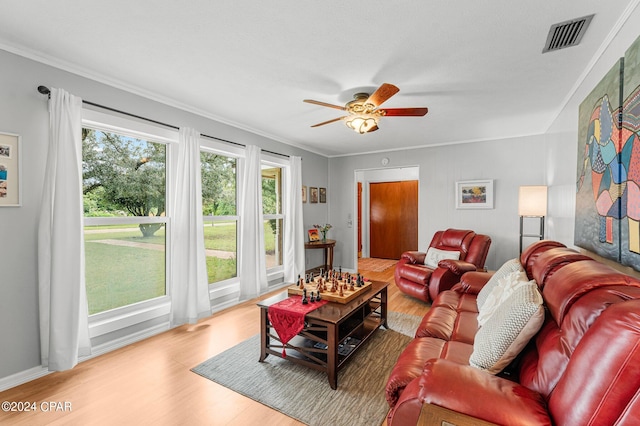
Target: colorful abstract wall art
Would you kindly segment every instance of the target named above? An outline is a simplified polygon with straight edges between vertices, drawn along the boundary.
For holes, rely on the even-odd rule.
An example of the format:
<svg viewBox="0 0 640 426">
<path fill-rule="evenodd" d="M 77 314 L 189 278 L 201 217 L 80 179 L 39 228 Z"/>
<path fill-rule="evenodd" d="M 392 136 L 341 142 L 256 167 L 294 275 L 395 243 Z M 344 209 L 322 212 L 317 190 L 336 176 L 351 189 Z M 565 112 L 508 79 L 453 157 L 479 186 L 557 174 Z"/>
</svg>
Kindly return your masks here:
<svg viewBox="0 0 640 426">
<path fill-rule="evenodd" d="M 640 37 L 632 45 L 621 59 L 611 69 L 579 106 L 577 190 L 576 199 L 575 244 L 602 256 L 640 270 Z"/>
</svg>

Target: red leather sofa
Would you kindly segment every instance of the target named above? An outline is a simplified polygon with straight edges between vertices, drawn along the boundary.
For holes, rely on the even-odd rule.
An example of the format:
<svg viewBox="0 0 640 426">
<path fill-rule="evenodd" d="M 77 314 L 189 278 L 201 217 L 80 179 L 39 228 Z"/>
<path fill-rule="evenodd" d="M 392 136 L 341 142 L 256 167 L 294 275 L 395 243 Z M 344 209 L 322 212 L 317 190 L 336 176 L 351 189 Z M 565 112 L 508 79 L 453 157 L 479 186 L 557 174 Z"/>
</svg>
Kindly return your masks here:
<svg viewBox="0 0 640 426">
<path fill-rule="evenodd" d="M 416 336 L 399 357 L 388 379 L 386 393 L 390 408 L 387 420 L 388 426 L 424 424 L 478 424 L 531 425 L 640 425 L 640 281 L 553 241 L 542 241 L 529 247 L 519 259 L 529 279 L 534 279 L 542 296 L 544 318 L 541 327 L 515 360 L 503 372 L 494 375 L 468 364 L 478 330 L 477 296 L 492 274 L 484 272 L 471 272 L 463 276 L 459 285 L 438 295 L 416 331 Z"/>
<path fill-rule="evenodd" d="M 427 252 L 410 251 L 404 252 L 396 265 L 394 273 L 395 282 L 401 292 L 428 303 L 436 297 L 440 292 L 451 288 L 460 281 L 460 277 L 466 272 L 480 270 L 484 268 L 491 241 L 489 236 L 478 234 L 471 230 L 447 229 L 447 230 L 435 232 L 429 247 L 448 252 L 459 253 L 459 260 L 447 259 L 441 260 L 435 268 L 424 265 Z"/>
</svg>

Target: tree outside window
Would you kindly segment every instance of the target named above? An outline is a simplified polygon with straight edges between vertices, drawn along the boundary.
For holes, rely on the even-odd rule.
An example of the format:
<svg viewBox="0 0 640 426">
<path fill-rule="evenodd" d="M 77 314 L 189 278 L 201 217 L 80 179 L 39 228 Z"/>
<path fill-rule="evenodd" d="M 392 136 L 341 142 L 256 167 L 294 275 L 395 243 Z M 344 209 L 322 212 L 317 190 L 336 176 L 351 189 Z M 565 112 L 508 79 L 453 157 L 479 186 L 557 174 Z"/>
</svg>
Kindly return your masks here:
<svg viewBox="0 0 640 426">
<path fill-rule="evenodd" d="M 85 128 L 83 132 L 83 195 L 85 222 L 85 254 L 87 295 L 90 314 L 106 311 L 161 296 L 166 294 L 165 229 L 166 225 L 165 209 L 166 201 L 166 148 L 164 144 L 133 138 L 120 134 Z"/>
</svg>

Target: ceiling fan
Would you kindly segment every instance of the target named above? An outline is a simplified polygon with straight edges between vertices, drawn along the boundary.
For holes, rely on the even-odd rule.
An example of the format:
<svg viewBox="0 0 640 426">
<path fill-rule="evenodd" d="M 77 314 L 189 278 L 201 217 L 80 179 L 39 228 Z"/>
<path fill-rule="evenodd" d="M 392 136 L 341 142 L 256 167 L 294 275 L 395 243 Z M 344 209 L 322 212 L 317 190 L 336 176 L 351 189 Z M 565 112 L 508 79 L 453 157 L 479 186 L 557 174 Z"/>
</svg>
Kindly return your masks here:
<svg viewBox="0 0 640 426">
<path fill-rule="evenodd" d="M 399 92 L 399 88 L 394 85 L 387 83 L 383 83 L 373 94 L 363 93 L 356 93 L 353 100 L 343 106 L 335 105 L 315 100 L 305 99 L 304 102 L 346 111 L 349 115 L 337 118 L 313 125 L 310 127 L 317 127 L 342 120 L 350 128 L 358 133 L 362 134 L 372 132 L 378 130 L 378 120 L 384 116 L 423 116 L 427 114 L 428 108 L 424 107 L 418 108 L 390 108 L 380 109 L 380 105 Z"/>
</svg>

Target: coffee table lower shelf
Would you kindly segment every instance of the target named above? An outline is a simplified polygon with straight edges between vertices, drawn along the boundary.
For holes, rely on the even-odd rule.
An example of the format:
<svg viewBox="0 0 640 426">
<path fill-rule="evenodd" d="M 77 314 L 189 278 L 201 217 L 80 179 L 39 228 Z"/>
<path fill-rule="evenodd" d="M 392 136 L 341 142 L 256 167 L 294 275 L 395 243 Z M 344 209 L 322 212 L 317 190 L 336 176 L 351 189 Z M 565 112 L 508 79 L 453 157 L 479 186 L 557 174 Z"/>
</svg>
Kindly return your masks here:
<svg viewBox="0 0 640 426">
<path fill-rule="evenodd" d="M 263 362 L 268 355 L 277 356 L 319 371 L 326 372 L 332 389 L 337 389 L 337 373 L 367 341 L 380 326 L 387 327 L 387 283 L 374 282 L 371 290 L 346 304 L 329 303 L 305 315 L 305 328 L 284 346 L 268 319 L 268 307 L 287 297 L 286 293 L 258 303 L 261 310 L 261 353 L 259 361 Z M 286 352 L 286 357 L 282 356 L 283 348 Z"/>
</svg>

